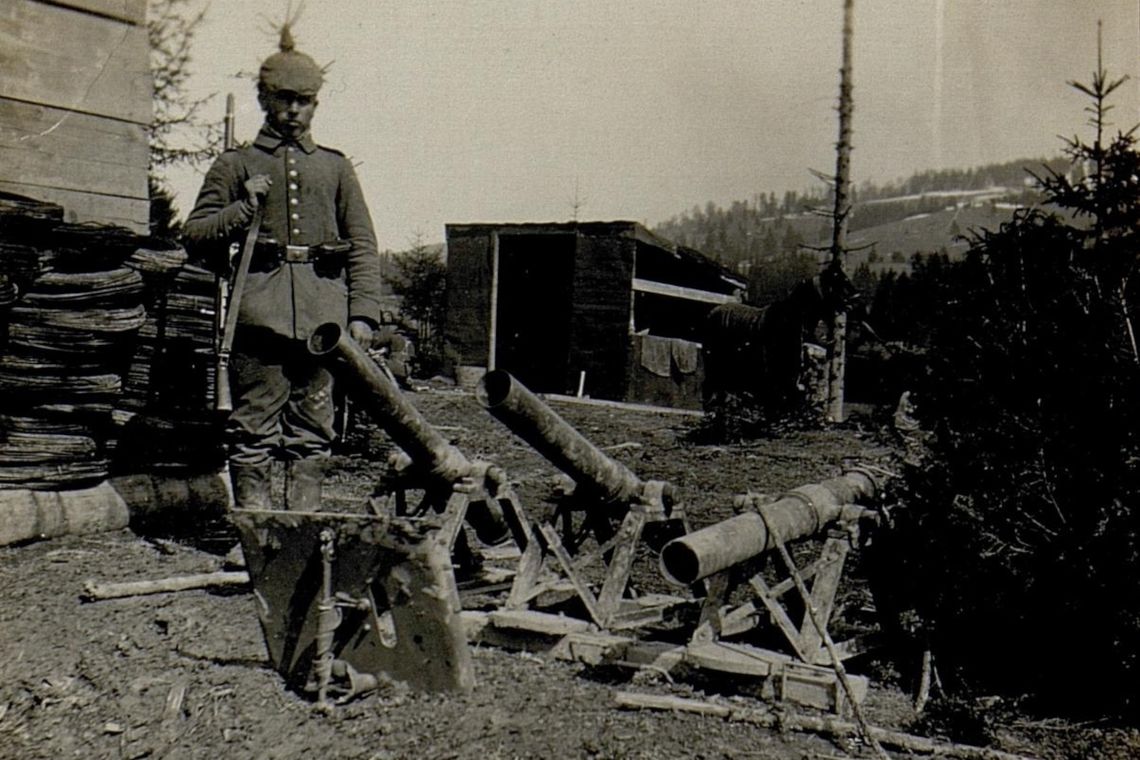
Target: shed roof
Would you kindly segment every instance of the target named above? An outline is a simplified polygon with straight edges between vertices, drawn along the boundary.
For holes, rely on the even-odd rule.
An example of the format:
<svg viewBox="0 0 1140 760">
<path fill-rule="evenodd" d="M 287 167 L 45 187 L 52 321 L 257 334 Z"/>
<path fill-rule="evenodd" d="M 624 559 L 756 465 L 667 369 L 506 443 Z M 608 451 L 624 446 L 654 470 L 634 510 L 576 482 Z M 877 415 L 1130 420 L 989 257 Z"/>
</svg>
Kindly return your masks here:
<svg viewBox="0 0 1140 760">
<path fill-rule="evenodd" d="M 456 223 L 444 225 L 448 238 L 469 234 L 516 234 L 531 235 L 576 233 L 584 236 L 605 237 L 628 237 L 671 257 L 682 267 L 691 272 L 694 278 L 703 281 L 708 288 L 710 282 L 719 282 L 722 286 L 716 289 L 726 292 L 746 287 L 747 281 L 739 275 L 695 249 L 679 245 L 651 231 L 640 223 L 628 220 L 608 221 L 500 223 Z"/>
</svg>

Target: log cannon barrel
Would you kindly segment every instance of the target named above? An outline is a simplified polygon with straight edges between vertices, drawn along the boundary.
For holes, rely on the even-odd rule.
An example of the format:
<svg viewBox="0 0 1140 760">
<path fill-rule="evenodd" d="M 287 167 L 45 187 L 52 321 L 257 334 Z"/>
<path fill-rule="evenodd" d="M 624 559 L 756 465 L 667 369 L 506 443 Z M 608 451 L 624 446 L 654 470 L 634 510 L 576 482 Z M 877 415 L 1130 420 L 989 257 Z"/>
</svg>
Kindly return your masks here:
<svg viewBox="0 0 1140 760">
<path fill-rule="evenodd" d="M 760 504 L 756 510 L 744 513 L 670 541 L 663 547 L 660 558 L 660 567 L 666 579 L 678 585 L 689 585 L 709 576 L 744 562 L 775 547 L 777 540 L 782 543 L 815 534 L 844 515 L 845 507 L 873 498 L 877 490 L 877 484 L 871 476 L 861 471 L 850 471 L 839 477 L 795 488 L 771 502 Z"/>
<path fill-rule="evenodd" d="M 603 453 L 508 372 L 493 369 L 484 375 L 476 391 L 478 397 L 488 411 L 582 488 L 598 494 L 605 502 L 626 503 L 640 496 L 645 488 L 645 483 L 626 467 Z"/>
<path fill-rule="evenodd" d="M 327 323 L 317 328 L 308 341 L 308 350 L 313 356 L 339 359 L 332 369 L 344 379 L 350 390 L 354 390 L 353 398 L 380 424 L 396 444 L 407 453 L 413 462 L 444 482 L 454 482 L 473 473 L 473 466 L 464 454 L 435 429 L 403 395 L 396 384 L 359 345 L 336 323 Z"/>
</svg>

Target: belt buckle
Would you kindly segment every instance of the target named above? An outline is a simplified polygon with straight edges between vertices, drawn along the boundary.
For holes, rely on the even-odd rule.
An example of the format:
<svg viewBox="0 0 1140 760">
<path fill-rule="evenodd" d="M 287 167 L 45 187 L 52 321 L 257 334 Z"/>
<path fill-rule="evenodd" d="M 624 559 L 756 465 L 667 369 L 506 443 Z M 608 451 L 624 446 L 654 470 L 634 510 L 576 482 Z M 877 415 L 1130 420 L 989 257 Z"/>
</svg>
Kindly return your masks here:
<svg viewBox="0 0 1140 760">
<path fill-rule="evenodd" d="M 285 261 L 288 263 L 308 263 L 310 260 L 310 246 L 285 245 Z"/>
</svg>

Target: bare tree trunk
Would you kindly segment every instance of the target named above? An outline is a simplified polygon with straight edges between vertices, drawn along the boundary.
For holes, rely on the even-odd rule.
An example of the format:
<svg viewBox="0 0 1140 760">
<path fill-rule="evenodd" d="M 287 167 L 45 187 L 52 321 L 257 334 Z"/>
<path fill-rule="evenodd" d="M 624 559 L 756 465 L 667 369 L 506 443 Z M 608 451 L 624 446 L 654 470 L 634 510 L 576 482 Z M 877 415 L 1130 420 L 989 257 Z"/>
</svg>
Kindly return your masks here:
<svg viewBox="0 0 1140 760">
<path fill-rule="evenodd" d="M 842 271 L 850 210 L 850 184 L 851 122 L 853 110 L 852 87 L 852 43 L 854 0 L 844 0 L 844 12 L 839 107 L 839 129 L 835 183 L 835 198 L 830 265 Z M 844 418 L 844 387 L 845 383 L 847 316 L 843 302 L 835 302 L 832 313 L 828 382 L 828 420 L 840 423 Z"/>
</svg>

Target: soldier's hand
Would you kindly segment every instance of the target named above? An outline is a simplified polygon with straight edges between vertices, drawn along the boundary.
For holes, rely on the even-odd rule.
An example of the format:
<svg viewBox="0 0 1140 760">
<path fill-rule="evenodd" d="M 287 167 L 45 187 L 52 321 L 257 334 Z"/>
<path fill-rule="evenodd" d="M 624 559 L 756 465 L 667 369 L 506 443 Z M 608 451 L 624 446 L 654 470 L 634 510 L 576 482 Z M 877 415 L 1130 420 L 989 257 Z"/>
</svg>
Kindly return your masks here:
<svg viewBox="0 0 1140 760">
<path fill-rule="evenodd" d="M 250 177 L 244 184 L 244 188 L 250 201 L 255 209 L 259 206 L 262 198 L 267 195 L 272 182 L 269 176 L 265 174 L 260 174 Z"/>
<path fill-rule="evenodd" d="M 373 330 L 370 324 L 362 320 L 352 320 L 349 325 L 349 334 L 352 339 L 360 345 L 366 348 L 371 345 Z"/>
</svg>

